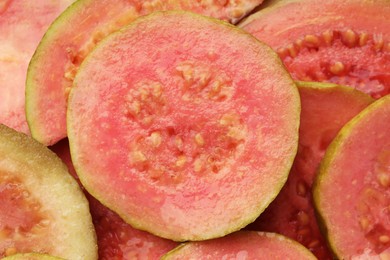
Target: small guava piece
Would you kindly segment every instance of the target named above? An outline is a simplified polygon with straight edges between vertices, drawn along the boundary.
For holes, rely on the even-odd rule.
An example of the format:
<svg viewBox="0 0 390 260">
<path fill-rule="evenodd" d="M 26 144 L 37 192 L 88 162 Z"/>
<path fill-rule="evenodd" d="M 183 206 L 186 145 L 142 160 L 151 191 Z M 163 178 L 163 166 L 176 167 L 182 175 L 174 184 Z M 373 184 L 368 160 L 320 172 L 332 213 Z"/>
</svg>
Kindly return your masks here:
<svg viewBox="0 0 390 260">
<path fill-rule="evenodd" d="M 312 197 L 312 185 L 315 178 L 317 169 L 329 144 L 345 124 L 374 100 L 368 95 L 349 87 L 326 83 L 304 82 L 296 82 L 301 98 L 301 110 L 298 152 L 296 156 L 286 184 L 276 198 L 259 218 L 247 228 L 252 229 L 279 233 L 298 241 L 304 245 L 320 259 L 332 259 L 332 255 L 326 244 L 326 240 L 322 236 L 316 220 Z"/>
<path fill-rule="evenodd" d="M 60 258 L 53 256 L 45 254 L 37 253 L 23 253 L 21 254 L 16 254 L 12 255 L 2 258 L 2 260 L 63 260 L 63 258 Z"/>
<path fill-rule="evenodd" d="M 133 226 L 159 236 L 178 241 L 207 239 L 222 236 L 242 228 L 255 219 L 277 195 L 287 178 L 297 147 L 300 101 L 296 86 L 273 51 L 250 35 L 237 28 L 222 21 L 188 12 L 170 11 L 154 13 L 138 19 L 130 25 L 107 37 L 94 50 L 81 65 L 69 97 L 68 116 L 68 134 L 73 163 L 83 185 L 91 194 Z"/>
<path fill-rule="evenodd" d="M 313 189 L 314 202 L 326 235 L 332 248 L 339 259 L 390 259 L 390 223 L 389 218 L 390 188 L 390 94 L 374 102 L 345 125 L 329 146 L 320 167 Z"/>
<path fill-rule="evenodd" d="M 52 21 L 68 6 L 75 0 L 42 1 L 20 0 L 2 0 L 0 3 L 0 93 L 1 100 L 0 105 L 0 124 L 4 124 L 16 130 L 27 134 L 30 133 L 26 119 L 25 112 L 25 84 L 28 65 L 31 58 L 39 42 Z"/>
<path fill-rule="evenodd" d="M 45 145 L 52 145 L 67 136 L 66 129 L 66 111 L 68 94 L 72 86 L 74 77 L 81 63 L 94 47 L 99 42 L 107 35 L 130 23 L 139 17 L 156 11 L 167 10 L 185 10 L 229 21 L 236 22 L 257 6 L 261 4 L 263 0 L 208 1 L 178 0 L 79 0 L 64 12 L 50 27 L 40 43 L 30 64 L 27 75 L 26 86 L 26 110 L 29 127 L 34 138 Z"/>
<path fill-rule="evenodd" d="M 67 259 L 97 259 L 97 249 L 95 233 L 89 211 L 88 202 L 76 182 L 69 174 L 66 167 L 56 155 L 41 144 L 27 136 L 0 124 L 0 258 L 12 253 L 39 252 L 61 257 Z"/>
<path fill-rule="evenodd" d="M 297 242 L 279 234 L 266 232 L 244 231 L 240 231 L 228 235 L 224 237 L 205 241 L 193 242 L 184 243 L 162 257 L 163 260 L 172 260 L 176 259 L 180 260 L 201 259 L 243 259 L 252 260 L 250 259 L 262 260 L 277 259 L 290 260 L 301 259 L 299 260 L 309 259 L 313 260 L 317 258 L 306 248 Z"/>
<path fill-rule="evenodd" d="M 389 24 L 390 2 L 386 0 L 371 1 L 363 0 L 352 0 L 346 1 L 330 0 L 326 1 L 316 0 L 289 0 L 285 1 L 269 1 L 268 6 L 253 14 L 238 25 L 276 50 L 294 79 L 299 80 L 329 82 L 351 86 L 371 95 L 375 99 L 390 93 L 390 28 Z"/>
</svg>

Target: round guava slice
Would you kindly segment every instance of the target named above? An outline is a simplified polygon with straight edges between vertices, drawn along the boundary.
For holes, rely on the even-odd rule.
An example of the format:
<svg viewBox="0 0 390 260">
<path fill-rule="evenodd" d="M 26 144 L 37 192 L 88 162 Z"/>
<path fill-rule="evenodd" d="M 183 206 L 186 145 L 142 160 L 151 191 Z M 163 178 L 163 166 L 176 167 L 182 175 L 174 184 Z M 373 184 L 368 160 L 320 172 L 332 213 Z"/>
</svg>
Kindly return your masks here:
<svg viewBox="0 0 390 260">
<path fill-rule="evenodd" d="M 165 255 L 162 259 L 166 260 L 183 259 L 255 259 L 259 260 L 280 259 L 292 260 L 297 259 L 303 260 L 309 259 L 313 260 L 317 258 L 306 248 L 297 242 L 279 234 L 262 232 L 246 231 L 240 231 L 220 238 L 204 241 L 192 242 L 184 243 Z"/>
<path fill-rule="evenodd" d="M 314 184 L 313 192 L 315 204 L 331 247 L 339 259 L 390 259 L 390 188 L 390 95 L 386 95 L 369 106 L 343 127 L 337 136 L 329 146 L 319 169 L 318 175 Z"/>
<path fill-rule="evenodd" d="M 88 199 L 93 222 L 96 231 L 99 257 L 100 260 L 120 259 L 160 259 L 160 257 L 178 245 L 176 242 L 155 236 L 147 232 L 138 230 L 134 228 L 121 219 L 118 215 L 103 205 L 84 190 Z M 76 180 L 78 180 L 77 174 L 72 163 L 67 139 L 63 139 L 50 148 L 61 158 L 68 167 L 69 171 Z"/>
<path fill-rule="evenodd" d="M 225 235 L 244 227 L 258 216 L 276 196 L 285 182 L 297 148 L 300 105 L 299 94 L 294 83 L 277 56 L 271 49 L 240 29 L 219 20 L 187 12 L 169 11 L 155 13 L 138 19 L 129 26 L 111 35 L 99 44 L 83 63 L 77 75 L 69 98 L 67 119 L 69 140 L 73 163 L 83 185 L 92 195 L 135 227 L 172 240 L 201 240 Z"/>
<path fill-rule="evenodd" d="M 0 124 L 4 124 L 20 132 L 29 134 L 25 113 L 25 89 L 26 73 L 29 62 L 39 42 L 52 21 L 69 5 L 75 0 L 42 1 L 20 0 L 1 0 L 0 5 L 0 92 L 1 99 L 0 106 Z"/>
<path fill-rule="evenodd" d="M 240 24 L 241 27 L 269 45 L 276 50 L 294 79 L 298 80 L 309 81 L 333 82 L 338 84 L 352 86 L 376 98 L 383 96 L 390 93 L 390 28 L 389 24 L 390 2 L 386 0 L 371 1 L 363 0 L 352 0 L 344 1 L 330 0 L 326 1 L 316 0 L 290 0 L 286 1 L 270 1 L 267 7 L 252 15 Z"/>
<path fill-rule="evenodd" d="M 68 94 L 80 64 L 97 43 L 109 34 L 130 23 L 138 17 L 157 11 L 177 9 L 191 11 L 201 14 L 227 20 L 231 22 L 236 22 L 255 7 L 261 4 L 263 0 L 208 1 L 177 0 L 79 0 L 64 12 L 50 27 L 38 47 L 32 59 L 28 70 L 26 84 L 26 110 L 28 123 L 33 137 L 40 142 L 46 145 L 52 145 L 61 139 L 67 136 L 66 129 L 66 111 Z"/>
<path fill-rule="evenodd" d="M 279 233 L 298 241 L 305 246 L 320 259 L 332 259 L 331 251 L 327 248 L 326 241 L 322 236 L 316 220 L 311 191 L 317 169 L 329 144 L 343 126 L 357 114 L 374 101 L 370 96 L 352 88 L 328 83 L 296 82 L 301 98 L 301 111 L 298 152 L 286 183 L 277 197 L 255 222 L 250 225 L 248 229 L 260 230 Z"/>
<path fill-rule="evenodd" d="M 41 144 L 23 134 L 0 124 L 0 258 L 10 254 L 32 252 L 44 253 L 68 259 L 97 259 L 97 250 L 95 234 L 87 201 L 76 182 L 69 174 L 66 167 L 57 156 Z"/>
<path fill-rule="evenodd" d="M 34 253 L 22 253 L 20 254 L 16 254 L 6 257 L 2 258 L 2 260 L 63 260 L 63 258 L 60 258 L 52 256 L 46 254 Z"/>
</svg>

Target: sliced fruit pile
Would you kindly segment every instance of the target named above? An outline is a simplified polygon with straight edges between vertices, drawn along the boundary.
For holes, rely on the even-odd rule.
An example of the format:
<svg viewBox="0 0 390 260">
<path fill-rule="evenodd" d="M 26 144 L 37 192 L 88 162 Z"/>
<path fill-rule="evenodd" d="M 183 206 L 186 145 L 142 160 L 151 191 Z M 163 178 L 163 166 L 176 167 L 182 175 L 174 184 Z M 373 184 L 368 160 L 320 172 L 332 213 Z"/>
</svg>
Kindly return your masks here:
<svg viewBox="0 0 390 260">
<path fill-rule="evenodd" d="M 390 259 L 390 23 L 390 1 L 332 0 L 324 2 L 317 0 L 257 0 L 220 1 L 158 0 L 81 0 L 29 2 L 24 0 L 8 0 L 0 3 L 0 81 L 4 93 L 0 107 L 0 258 L 9 259 L 332 259 Z"/>
</svg>

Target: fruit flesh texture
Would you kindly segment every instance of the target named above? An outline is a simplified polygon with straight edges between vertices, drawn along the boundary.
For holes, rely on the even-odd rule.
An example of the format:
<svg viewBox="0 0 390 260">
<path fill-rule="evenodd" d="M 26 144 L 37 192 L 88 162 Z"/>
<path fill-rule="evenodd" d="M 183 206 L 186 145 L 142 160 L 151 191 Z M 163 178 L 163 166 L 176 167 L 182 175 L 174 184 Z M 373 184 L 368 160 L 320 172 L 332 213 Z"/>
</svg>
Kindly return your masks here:
<svg viewBox="0 0 390 260">
<path fill-rule="evenodd" d="M 178 245 L 176 242 L 157 237 L 149 233 L 135 229 L 125 222 L 115 213 L 104 206 L 97 200 L 87 193 L 87 197 L 89 201 L 90 209 L 97 236 L 99 259 L 103 260 L 116 259 L 160 259 L 160 257 Z M 72 163 L 67 138 L 59 142 L 51 148 L 66 164 L 72 176 L 78 180 L 78 178 Z"/>
<path fill-rule="evenodd" d="M 52 21 L 69 5 L 73 2 L 72 0 L 50 1 L 38 1 L 33 3 L 28 0 L 3 0 L 0 3 L 0 86 L 1 91 L 0 114 L 0 123 L 4 124 L 20 132 L 28 134 L 29 131 L 25 115 L 25 84 L 27 67 L 36 47 Z"/>
<path fill-rule="evenodd" d="M 331 253 L 327 247 L 325 240 L 322 236 L 317 224 L 313 205 L 311 188 L 316 174 L 317 169 L 329 144 L 343 126 L 346 123 L 373 101 L 369 96 L 359 91 L 346 87 L 333 84 L 306 82 L 297 82 L 302 104 L 298 152 L 286 183 L 277 197 L 255 222 L 250 225 L 248 229 L 261 230 L 283 234 L 299 242 L 308 248 L 320 259 L 332 259 Z"/>
<path fill-rule="evenodd" d="M 172 0 L 166 1 L 146 0 L 123 0 L 119 1 L 101 0 L 79 1 L 64 13 L 51 27 L 38 48 L 32 60 L 28 73 L 26 95 L 27 120 L 33 137 L 45 145 L 52 145 L 66 136 L 66 111 L 68 94 L 72 86 L 74 76 L 80 64 L 97 43 L 109 34 L 130 23 L 138 17 L 160 10 L 171 10 L 176 9 L 193 11 L 202 14 L 235 22 L 262 2 L 262 0 L 222 1 L 204 1 Z"/>
<path fill-rule="evenodd" d="M 299 1 L 279 1 L 258 12 L 239 25 L 241 27 L 269 45 L 276 50 L 294 79 L 308 81 L 334 82 L 338 84 L 351 86 L 369 94 L 376 99 L 390 93 L 390 28 L 388 24 L 390 17 L 390 3 L 384 0 L 376 1 L 355 0 L 351 1 L 317 1 L 301 0 Z"/>
<path fill-rule="evenodd" d="M 390 181 L 390 139 L 388 134 L 390 130 L 390 95 L 378 100 L 359 114 L 342 129 L 329 147 L 319 170 L 319 174 L 314 185 L 314 195 L 315 205 L 325 226 L 329 241 L 337 256 L 342 259 L 349 259 L 353 257 L 361 257 L 358 259 L 388 259 L 390 255 L 390 233 L 389 210 L 390 194 L 388 189 Z"/>
<path fill-rule="evenodd" d="M 182 245 L 165 255 L 162 259 L 166 260 L 171 259 L 239 259 L 265 259 L 292 259 L 316 259 L 316 257 L 308 250 L 297 242 L 278 234 L 261 232 L 247 231 L 240 231 L 224 237 L 208 241 L 190 242 Z"/>
<path fill-rule="evenodd" d="M 42 145 L 24 135 L 0 124 L 0 257 L 18 253 L 37 251 L 71 259 L 96 259 L 97 251 L 94 232 L 91 217 L 88 210 L 88 204 L 77 184 L 69 175 L 66 168 L 58 157 Z"/>
<path fill-rule="evenodd" d="M 109 36 L 86 60 L 75 81 L 75 85 L 71 92 L 68 114 L 68 132 L 73 162 L 81 180 L 88 191 L 134 226 L 174 240 L 196 240 L 224 235 L 240 228 L 253 221 L 275 196 L 285 181 L 294 156 L 296 152 L 299 111 L 299 98 L 294 84 L 277 57 L 269 48 L 235 27 L 214 20 L 188 13 L 168 12 L 155 14 L 138 20 L 124 30 Z M 95 155 L 91 158 L 85 157 L 93 150 Z M 157 23 L 157 19 L 164 19 L 164 24 Z M 132 61 L 122 59 L 129 56 L 133 57 Z M 99 75 L 96 79 L 89 75 Z M 249 187 L 244 192 L 241 187 Z M 84 103 L 87 94 L 89 101 Z M 244 68 L 237 71 L 236 66 Z"/>
</svg>

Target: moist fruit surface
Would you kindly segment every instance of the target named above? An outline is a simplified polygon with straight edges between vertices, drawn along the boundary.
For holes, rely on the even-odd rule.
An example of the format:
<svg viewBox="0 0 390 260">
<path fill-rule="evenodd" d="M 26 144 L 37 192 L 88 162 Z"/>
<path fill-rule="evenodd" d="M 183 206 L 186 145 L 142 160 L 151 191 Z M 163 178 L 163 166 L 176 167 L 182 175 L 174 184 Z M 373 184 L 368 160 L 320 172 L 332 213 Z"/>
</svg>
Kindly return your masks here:
<svg viewBox="0 0 390 260">
<path fill-rule="evenodd" d="M 254 220 L 274 198 L 284 183 L 296 152 L 300 103 L 295 85 L 274 52 L 251 36 L 227 23 L 186 12 L 160 12 L 137 20 L 129 26 L 107 38 L 89 55 L 81 67 L 70 95 L 68 111 L 68 131 L 73 163 L 85 188 L 105 205 L 112 209 L 133 226 L 173 240 L 197 240 L 221 236 L 241 228 Z"/>
</svg>

